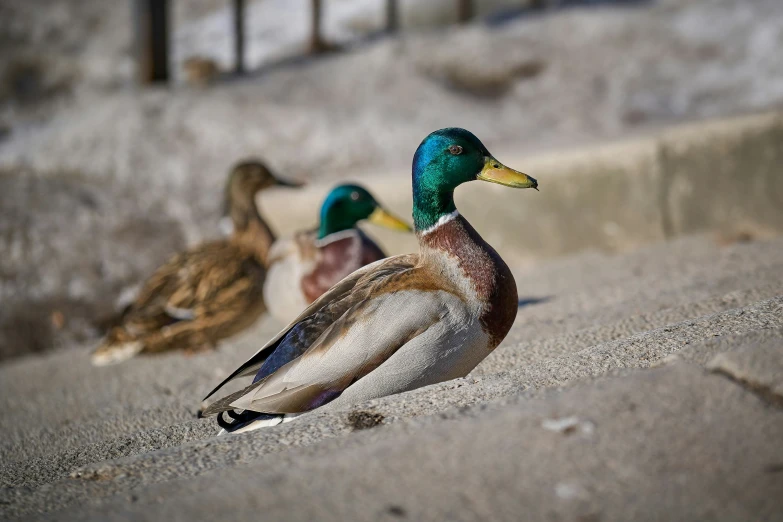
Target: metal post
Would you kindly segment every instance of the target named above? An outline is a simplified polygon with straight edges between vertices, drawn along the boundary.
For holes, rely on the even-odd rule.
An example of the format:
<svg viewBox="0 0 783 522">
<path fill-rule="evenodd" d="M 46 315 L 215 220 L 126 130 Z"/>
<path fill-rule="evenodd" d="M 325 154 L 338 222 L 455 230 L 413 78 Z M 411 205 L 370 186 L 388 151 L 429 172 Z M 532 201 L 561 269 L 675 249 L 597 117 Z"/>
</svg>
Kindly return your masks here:
<svg viewBox="0 0 783 522">
<path fill-rule="evenodd" d="M 473 7 L 473 0 L 458 0 L 458 21 L 461 23 L 466 23 L 470 21 L 473 17 L 474 12 Z"/>
<path fill-rule="evenodd" d="M 134 0 L 135 36 L 138 82 L 145 84 L 156 82 L 167 82 L 169 78 L 169 47 L 168 36 L 169 4 L 168 0 Z"/>
<path fill-rule="evenodd" d="M 555 0 L 531 0 L 530 7 L 533 9 L 543 10 L 556 7 L 558 2 Z"/>
<path fill-rule="evenodd" d="M 234 0 L 234 19 L 235 67 L 235 72 L 238 76 L 245 72 L 244 63 L 244 51 L 245 37 L 244 30 L 245 0 Z"/>
<path fill-rule="evenodd" d="M 310 49 L 311 53 L 317 53 L 323 50 L 324 47 L 320 32 L 321 28 L 322 7 L 321 0 L 311 0 L 311 28 Z"/>
<path fill-rule="evenodd" d="M 399 27 L 399 21 L 398 4 L 397 0 L 386 0 L 386 31 L 389 33 L 393 33 L 397 31 Z"/>
</svg>

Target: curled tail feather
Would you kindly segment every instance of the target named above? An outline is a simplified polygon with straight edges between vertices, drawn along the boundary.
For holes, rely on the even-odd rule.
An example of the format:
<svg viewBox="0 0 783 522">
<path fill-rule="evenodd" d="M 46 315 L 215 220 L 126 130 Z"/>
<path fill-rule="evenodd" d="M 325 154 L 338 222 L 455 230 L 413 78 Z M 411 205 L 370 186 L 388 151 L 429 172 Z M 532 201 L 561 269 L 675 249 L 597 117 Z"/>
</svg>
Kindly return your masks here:
<svg viewBox="0 0 783 522">
<path fill-rule="evenodd" d="M 219 413 L 216 419 L 219 426 L 227 433 L 238 433 L 255 430 L 264 427 L 274 426 L 284 422 L 284 416 L 279 414 L 266 414 L 247 410 L 237 413 L 231 410 Z M 226 420 L 224 416 L 228 416 L 230 420 Z"/>
</svg>

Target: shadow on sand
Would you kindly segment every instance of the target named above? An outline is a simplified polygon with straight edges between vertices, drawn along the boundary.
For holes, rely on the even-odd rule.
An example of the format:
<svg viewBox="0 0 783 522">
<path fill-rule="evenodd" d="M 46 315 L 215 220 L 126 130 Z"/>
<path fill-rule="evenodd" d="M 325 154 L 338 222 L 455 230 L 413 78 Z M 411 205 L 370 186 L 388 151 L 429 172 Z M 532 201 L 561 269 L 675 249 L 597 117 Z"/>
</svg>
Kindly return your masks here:
<svg viewBox="0 0 783 522">
<path fill-rule="evenodd" d="M 554 298 L 551 296 L 546 296 L 544 297 L 527 297 L 519 298 L 518 303 L 518 308 L 521 308 L 547 302 Z"/>
</svg>

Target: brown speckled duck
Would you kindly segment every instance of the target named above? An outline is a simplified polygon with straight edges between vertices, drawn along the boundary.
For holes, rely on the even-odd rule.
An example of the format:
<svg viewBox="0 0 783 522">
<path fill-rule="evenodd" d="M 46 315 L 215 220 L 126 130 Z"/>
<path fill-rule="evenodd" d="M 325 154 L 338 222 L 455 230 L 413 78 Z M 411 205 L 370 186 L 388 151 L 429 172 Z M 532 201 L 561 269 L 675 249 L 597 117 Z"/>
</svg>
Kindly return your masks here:
<svg viewBox="0 0 783 522">
<path fill-rule="evenodd" d="M 336 283 L 359 268 L 386 257 L 382 249 L 356 225 L 363 220 L 387 228 L 404 231 L 411 231 L 409 225 L 382 208 L 373 196 L 363 187 L 353 184 L 342 184 L 332 190 L 322 204 L 318 229 L 298 232 L 291 237 L 276 240 L 270 251 L 267 277 L 264 287 L 264 299 L 270 314 L 286 324 Z"/>
<path fill-rule="evenodd" d="M 232 233 L 228 238 L 204 243 L 172 257 L 145 282 L 135 300 L 123 314 L 120 324 L 114 327 L 92 355 L 92 363 L 99 366 L 118 363 L 142 353 L 158 353 L 173 350 L 194 351 L 214 347 L 219 340 L 235 334 L 248 327 L 265 311 L 262 290 L 268 253 L 275 237 L 258 212 L 255 202 L 256 192 L 275 186 L 299 186 L 275 177 L 262 162 L 247 161 L 239 164 L 231 171 L 225 190 L 225 209 L 232 222 Z"/>
</svg>

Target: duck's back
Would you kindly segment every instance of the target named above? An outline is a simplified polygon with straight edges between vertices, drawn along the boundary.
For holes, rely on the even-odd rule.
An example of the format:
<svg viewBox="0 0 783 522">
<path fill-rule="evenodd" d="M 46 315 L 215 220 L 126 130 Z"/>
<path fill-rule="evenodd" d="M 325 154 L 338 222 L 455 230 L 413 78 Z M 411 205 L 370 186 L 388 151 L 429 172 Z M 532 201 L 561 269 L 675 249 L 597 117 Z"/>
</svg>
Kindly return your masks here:
<svg viewBox="0 0 783 522">
<path fill-rule="evenodd" d="M 315 231 L 301 232 L 292 237 L 278 240 L 270 252 L 270 266 L 264 290 L 265 301 L 271 314 L 282 322 L 289 322 L 304 309 L 340 281 L 362 267 L 385 258 L 385 254 L 375 242 L 357 228 L 340 232 L 319 240 Z"/>
<path fill-rule="evenodd" d="M 265 310 L 262 297 L 265 269 L 258 258 L 257 252 L 229 240 L 222 240 L 203 244 L 172 257 L 146 281 L 132 305 L 124 314 L 120 325 L 112 329 L 94 355 L 94 363 L 99 364 L 117 362 L 136 353 L 151 353 L 179 349 L 197 349 L 203 346 L 211 346 L 221 339 L 234 334 L 252 324 Z"/>
<path fill-rule="evenodd" d="M 280 321 L 286 323 L 299 314 L 309 304 L 301 290 L 301 279 L 314 268 L 317 258 L 317 250 L 315 243 L 317 236 L 316 231 L 304 231 L 288 237 L 278 239 L 270 249 L 267 275 L 263 290 L 264 300 L 271 315 Z"/>
<path fill-rule="evenodd" d="M 261 300 L 261 290 L 266 272 L 255 252 L 239 244 L 224 240 L 206 243 L 173 257 L 156 271 L 143 286 L 129 313 L 130 319 L 159 317 L 160 321 L 170 324 L 185 319 L 213 314 L 220 310 L 248 304 L 248 300 Z"/>
</svg>

